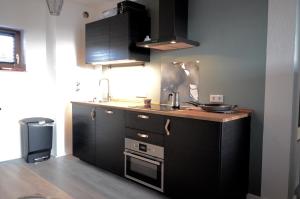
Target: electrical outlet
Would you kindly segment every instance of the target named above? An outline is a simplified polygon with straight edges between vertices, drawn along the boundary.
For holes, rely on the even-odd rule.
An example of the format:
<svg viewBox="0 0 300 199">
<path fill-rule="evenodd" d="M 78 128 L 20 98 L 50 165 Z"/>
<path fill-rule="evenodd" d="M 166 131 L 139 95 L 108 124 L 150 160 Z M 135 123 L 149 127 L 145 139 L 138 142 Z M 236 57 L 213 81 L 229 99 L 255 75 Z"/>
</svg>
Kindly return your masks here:
<svg viewBox="0 0 300 199">
<path fill-rule="evenodd" d="M 224 101 L 224 95 L 210 95 L 210 103 L 223 103 Z"/>
</svg>

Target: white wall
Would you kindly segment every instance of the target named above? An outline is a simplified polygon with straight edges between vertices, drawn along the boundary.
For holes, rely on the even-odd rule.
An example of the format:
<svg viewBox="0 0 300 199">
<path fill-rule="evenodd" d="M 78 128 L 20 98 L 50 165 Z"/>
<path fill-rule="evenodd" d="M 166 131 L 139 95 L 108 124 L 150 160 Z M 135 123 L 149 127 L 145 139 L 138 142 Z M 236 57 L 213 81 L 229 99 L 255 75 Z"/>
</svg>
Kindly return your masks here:
<svg viewBox="0 0 300 199">
<path fill-rule="evenodd" d="M 28 0 L 24 1 L 16 0 L 0 0 L 0 26 L 2 26 L 24 30 L 24 42 L 25 56 L 27 68 L 27 72 L 14 72 L 0 71 L 0 106 L 2 109 L 0 112 L 0 162 L 21 157 L 20 144 L 20 131 L 18 121 L 23 118 L 38 116 L 53 118 L 57 124 L 56 133 L 54 142 L 53 153 L 57 155 L 63 155 L 71 152 L 71 137 L 70 118 L 68 114 L 70 110 L 69 101 L 72 97 L 76 97 L 89 96 L 89 89 L 85 89 L 85 93 L 81 93 L 81 96 L 74 92 L 74 82 L 80 79 L 85 88 L 90 88 L 93 80 L 99 78 L 100 75 L 89 69 L 78 68 L 84 63 L 83 59 L 84 43 L 84 24 L 89 20 L 93 20 L 93 17 L 99 17 L 93 13 L 94 9 L 70 0 L 65 1 L 61 15 L 57 17 L 50 16 L 45 0 Z M 89 11 L 92 17 L 87 20 L 82 17 L 82 11 Z"/>
<path fill-rule="evenodd" d="M 293 154 L 296 135 L 298 105 L 298 93 L 296 96 L 294 92 L 298 92 L 297 79 L 299 66 L 295 64 L 295 58 L 294 56 L 296 47 L 295 42 L 296 34 L 297 4 L 297 0 L 269 0 L 268 32 L 267 55 L 266 78 L 265 101 L 264 129 L 263 148 L 262 183 L 262 197 L 268 199 L 283 199 L 292 198 L 294 186 L 294 181 L 290 180 L 295 177 L 290 174 L 295 174 L 291 168 L 293 167 Z"/>
<path fill-rule="evenodd" d="M 84 25 L 89 19 L 83 18 L 82 13 L 85 11 L 89 11 L 87 7 L 79 3 L 73 3 L 73 1 L 65 1 L 63 7 L 60 17 L 52 17 L 55 21 L 55 54 L 56 82 L 56 88 L 55 95 L 56 107 L 57 139 L 57 154 L 58 156 L 72 153 L 71 148 L 71 117 L 70 119 L 71 109 L 70 102 L 74 91 L 73 86 L 75 82 L 75 71 L 80 70 L 79 65 L 84 65 Z"/>
<path fill-rule="evenodd" d="M 45 5 L 43 1 L 35 0 L 22 1 L 12 0 L 0 0 L 0 26 L 4 26 L 24 30 L 25 50 L 26 58 L 27 72 L 10 72 L 0 71 L 0 106 L 2 109 L 0 112 L 0 161 L 16 158 L 20 157 L 20 134 L 18 121 L 22 118 L 36 116 L 43 116 L 53 118 L 55 112 L 53 110 L 54 105 L 51 100 L 52 96 L 53 84 L 52 78 L 49 74 L 49 69 L 46 60 L 46 24 L 47 14 Z"/>
</svg>

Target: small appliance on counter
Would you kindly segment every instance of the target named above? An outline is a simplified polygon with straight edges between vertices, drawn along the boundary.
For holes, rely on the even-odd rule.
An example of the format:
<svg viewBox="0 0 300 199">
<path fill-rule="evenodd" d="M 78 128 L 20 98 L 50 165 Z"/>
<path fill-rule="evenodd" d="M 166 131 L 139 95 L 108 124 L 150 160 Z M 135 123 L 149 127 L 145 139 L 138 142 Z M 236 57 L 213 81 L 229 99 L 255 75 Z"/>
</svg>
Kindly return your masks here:
<svg viewBox="0 0 300 199">
<path fill-rule="evenodd" d="M 43 161 L 49 159 L 51 154 L 53 132 L 54 120 L 47 118 L 37 117 L 32 118 L 26 118 L 19 121 L 21 128 L 21 140 L 22 156 L 27 163 L 33 163 Z"/>
<path fill-rule="evenodd" d="M 168 100 L 169 100 L 171 104 L 170 104 L 172 108 L 179 109 L 180 107 L 179 96 L 179 92 L 173 92 L 168 95 Z"/>
</svg>

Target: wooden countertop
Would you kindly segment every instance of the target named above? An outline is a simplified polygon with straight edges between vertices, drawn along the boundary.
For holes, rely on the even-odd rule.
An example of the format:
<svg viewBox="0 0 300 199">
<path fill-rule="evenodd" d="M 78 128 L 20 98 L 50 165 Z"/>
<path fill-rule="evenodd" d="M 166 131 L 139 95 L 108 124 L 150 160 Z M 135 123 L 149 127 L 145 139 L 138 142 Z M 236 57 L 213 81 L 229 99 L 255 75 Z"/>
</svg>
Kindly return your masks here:
<svg viewBox="0 0 300 199">
<path fill-rule="evenodd" d="M 98 103 L 100 102 L 90 102 L 76 101 L 72 101 L 72 103 L 83 104 L 95 106 L 112 108 L 116 108 L 124 110 L 140 112 L 155 114 L 170 116 L 195 119 L 211 121 L 218 122 L 227 122 L 247 117 L 251 115 L 252 111 L 248 109 L 238 109 L 238 111 L 234 113 L 217 113 L 207 112 L 198 107 L 185 107 L 184 109 L 176 110 L 158 110 L 156 109 L 160 106 L 158 105 L 151 105 L 151 108 L 143 108 L 143 104 L 134 102 L 126 102 L 118 101 L 104 102 Z"/>
</svg>

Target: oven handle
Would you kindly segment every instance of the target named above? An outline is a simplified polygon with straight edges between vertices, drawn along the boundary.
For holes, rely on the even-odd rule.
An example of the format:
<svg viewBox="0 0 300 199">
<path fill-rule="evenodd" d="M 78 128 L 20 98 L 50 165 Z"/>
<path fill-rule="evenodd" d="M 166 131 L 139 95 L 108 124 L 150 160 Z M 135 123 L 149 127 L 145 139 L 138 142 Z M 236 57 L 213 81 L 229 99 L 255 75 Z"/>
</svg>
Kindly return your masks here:
<svg viewBox="0 0 300 199">
<path fill-rule="evenodd" d="M 161 163 L 157 161 L 151 160 L 148 159 L 134 154 L 126 152 L 124 152 L 124 155 L 126 155 L 134 158 L 148 162 L 152 164 L 154 164 L 158 166 L 162 164 Z"/>
</svg>

